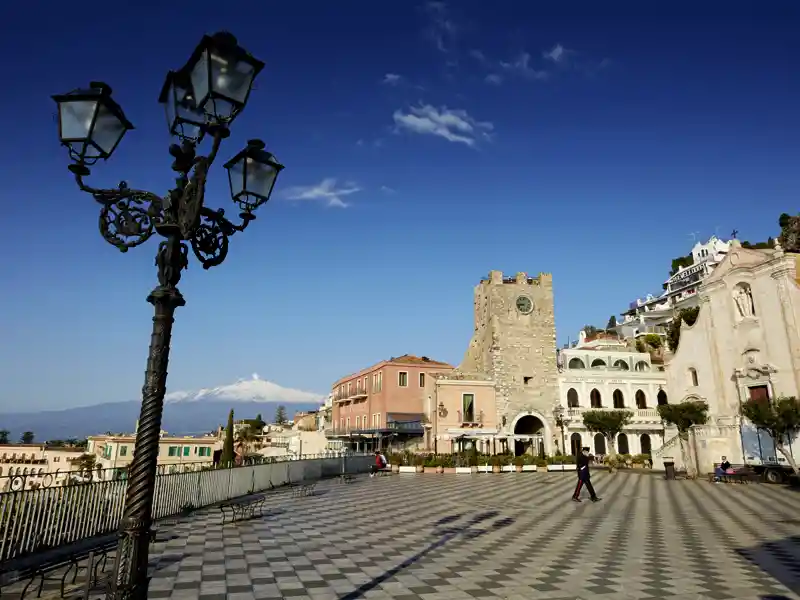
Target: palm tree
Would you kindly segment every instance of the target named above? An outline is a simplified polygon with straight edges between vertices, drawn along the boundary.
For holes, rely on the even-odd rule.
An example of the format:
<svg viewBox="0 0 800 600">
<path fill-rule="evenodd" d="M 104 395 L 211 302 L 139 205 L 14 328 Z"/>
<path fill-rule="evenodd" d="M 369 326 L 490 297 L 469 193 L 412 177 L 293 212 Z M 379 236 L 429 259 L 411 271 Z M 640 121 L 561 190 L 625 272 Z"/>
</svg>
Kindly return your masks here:
<svg viewBox="0 0 800 600">
<path fill-rule="evenodd" d="M 242 427 L 237 434 L 236 443 L 236 453 L 242 457 L 242 458 L 248 454 L 250 449 L 250 445 L 257 439 L 256 436 L 250 427 Z"/>
</svg>

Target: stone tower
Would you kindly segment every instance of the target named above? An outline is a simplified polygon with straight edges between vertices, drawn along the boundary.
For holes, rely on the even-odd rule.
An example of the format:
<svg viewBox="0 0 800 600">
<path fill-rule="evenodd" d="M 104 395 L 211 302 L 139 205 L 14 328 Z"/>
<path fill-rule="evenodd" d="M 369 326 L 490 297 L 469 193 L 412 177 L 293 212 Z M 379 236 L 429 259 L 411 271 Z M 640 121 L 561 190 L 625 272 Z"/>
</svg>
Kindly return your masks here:
<svg viewBox="0 0 800 600">
<path fill-rule="evenodd" d="M 481 280 L 474 293 L 474 334 L 459 371 L 487 375 L 495 381 L 498 419 L 501 424 L 505 416 L 505 432 L 514 434 L 514 425 L 524 416 L 537 417 L 548 430 L 552 417 L 552 411 L 558 400 L 558 379 L 552 274 L 541 272 L 537 278 L 530 278 L 524 273 L 517 273 L 515 277 L 504 277 L 501 271 L 491 271 L 487 279 Z"/>
</svg>

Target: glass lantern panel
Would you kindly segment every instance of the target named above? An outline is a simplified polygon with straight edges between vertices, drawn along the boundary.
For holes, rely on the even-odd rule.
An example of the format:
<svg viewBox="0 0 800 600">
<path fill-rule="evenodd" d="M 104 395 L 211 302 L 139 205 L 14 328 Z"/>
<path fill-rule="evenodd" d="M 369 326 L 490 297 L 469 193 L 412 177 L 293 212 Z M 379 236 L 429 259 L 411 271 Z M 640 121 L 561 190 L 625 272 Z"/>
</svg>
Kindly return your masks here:
<svg viewBox="0 0 800 600">
<path fill-rule="evenodd" d="M 228 171 L 232 198 L 236 199 L 239 196 L 244 192 L 245 175 L 244 170 L 246 157 L 242 157 L 229 167 L 228 166 Z"/>
<path fill-rule="evenodd" d="M 191 83 L 198 109 L 204 110 L 209 96 L 209 70 L 208 52 L 204 51 L 197 62 L 192 69 L 190 77 Z"/>
<path fill-rule="evenodd" d="M 75 140 L 86 140 L 89 136 L 94 115 L 98 104 L 98 100 L 77 100 L 61 102 L 59 106 L 60 132 L 62 141 Z"/>
<path fill-rule="evenodd" d="M 176 111 L 175 109 L 177 101 L 177 91 L 174 85 L 172 83 L 169 88 L 169 92 L 165 103 L 165 111 L 169 130 L 171 134 L 175 133 L 176 117 Z"/>
<path fill-rule="evenodd" d="M 223 120 L 231 118 L 237 106 L 224 98 L 214 97 L 206 105 L 206 110 L 217 118 Z"/>
<path fill-rule="evenodd" d="M 213 54 L 211 65 L 211 78 L 213 91 L 217 94 L 231 100 L 234 104 L 243 105 L 247 98 L 254 75 L 254 67 L 246 61 L 232 61 L 227 57 Z"/>
<path fill-rule="evenodd" d="M 278 172 L 272 164 L 267 164 L 247 158 L 245 189 L 249 194 L 259 197 L 264 201 L 268 200 L 272 191 Z"/>
<path fill-rule="evenodd" d="M 120 119 L 103 104 L 99 104 L 96 121 L 92 133 L 92 143 L 106 154 L 110 154 L 114 149 L 126 131 L 126 127 Z"/>
</svg>

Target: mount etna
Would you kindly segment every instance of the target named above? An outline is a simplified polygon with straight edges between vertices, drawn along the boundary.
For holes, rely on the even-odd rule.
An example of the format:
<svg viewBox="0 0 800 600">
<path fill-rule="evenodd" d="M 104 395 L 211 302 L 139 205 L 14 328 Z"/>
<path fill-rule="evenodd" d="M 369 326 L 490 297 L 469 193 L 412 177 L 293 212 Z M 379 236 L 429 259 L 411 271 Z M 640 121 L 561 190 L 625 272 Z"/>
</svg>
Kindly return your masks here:
<svg viewBox="0 0 800 600">
<path fill-rule="evenodd" d="M 249 379 L 244 379 L 228 385 L 191 391 L 170 392 L 166 395 L 162 425 L 162 429 L 173 435 L 196 435 L 211 431 L 226 421 L 229 409 L 234 409 L 236 419 L 254 418 L 259 413 L 267 423 L 273 418 L 277 407 L 283 405 L 289 418 L 296 412 L 318 409 L 324 398 L 322 394 L 287 388 L 265 380 L 255 374 Z M 79 439 L 108 432 L 118 433 L 134 431 L 141 404 L 140 399 L 33 413 L 0 413 L 0 430 L 9 430 L 9 441 L 16 442 L 24 431 L 34 432 L 37 443 L 48 440 L 75 438 Z"/>
</svg>

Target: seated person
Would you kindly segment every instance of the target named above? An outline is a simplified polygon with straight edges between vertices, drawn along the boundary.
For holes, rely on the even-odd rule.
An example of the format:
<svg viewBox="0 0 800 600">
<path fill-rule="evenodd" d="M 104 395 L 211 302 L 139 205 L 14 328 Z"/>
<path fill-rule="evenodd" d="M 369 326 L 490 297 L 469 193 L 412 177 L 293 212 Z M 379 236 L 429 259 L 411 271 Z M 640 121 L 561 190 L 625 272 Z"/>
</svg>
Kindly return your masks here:
<svg viewBox="0 0 800 600">
<path fill-rule="evenodd" d="M 733 470 L 731 469 L 731 465 L 725 456 L 721 456 L 721 462 L 715 469 L 715 481 L 720 481 L 722 476 L 724 475 L 733 473 Z"/>
</svg>

